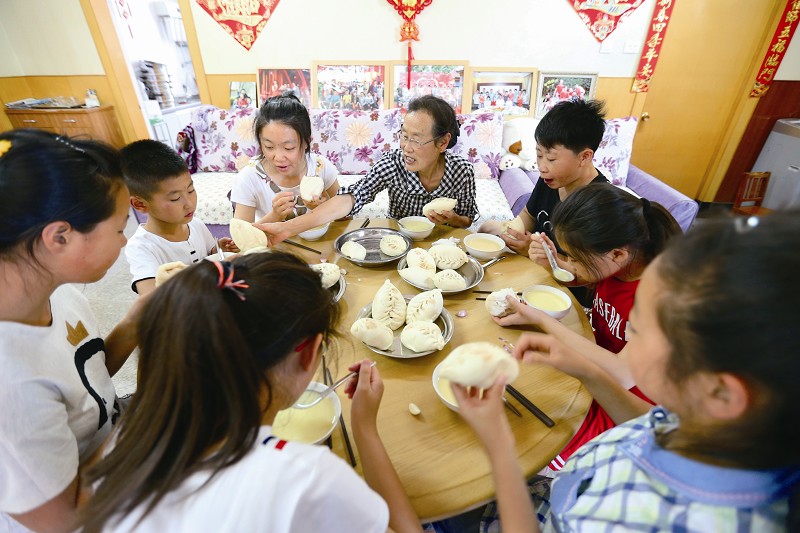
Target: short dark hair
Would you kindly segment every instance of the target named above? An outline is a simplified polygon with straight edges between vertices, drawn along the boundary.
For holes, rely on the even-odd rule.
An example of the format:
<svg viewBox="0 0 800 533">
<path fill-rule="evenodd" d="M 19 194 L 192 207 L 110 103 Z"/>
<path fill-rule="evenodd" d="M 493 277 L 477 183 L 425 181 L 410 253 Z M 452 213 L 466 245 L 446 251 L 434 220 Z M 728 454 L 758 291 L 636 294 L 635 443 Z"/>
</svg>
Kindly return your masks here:
<svg viewBox="0 0 800 533">
<path fill-rule="evenodd" d="M 460 129 L 455 112 L 450 104 L 441 98 L 431 95 L 425 95 L 409 101 L 408 112 L 423 111 L 431 116 L 434 122 L 433 133 L 436 139 L 448 133 L 452 134 L 447 148 L 452 148 L 457 142 L 460 133 Z"/>
<path fill-rule="evenodd" d="M 159 183 L 167 179 L 173 178 L 189 171 L 186 163 L 175 150 L 160 141 L 146 139 L 133 142 L 121 149 L 123 174 L 131 194 L 148 200 L 158 189 Z"/>
<path fill-rule="evenodd" d="M 535 131 L 535 141 L 547 150 L 561 145 L 577 154 L 588 147 L 596 152 L 602 140 L 605 129 L 605 118 L 604 102 L 597 100 L 580 100 L 576 99 L 559 102 L 542 118 Z"/>
<path fill-rule="evenodd" d="M 307 109 L 293 92 L 287 91 L 280 95 L 268 98 L 261 106 L 254 122 L 254 134 L 260 150 L 260 133 L 267 124 L 274 121 L 279 122 L 295 130 L 299 137 L 305 144 L 305 152 L 309 154 L 312 135 L 310 116 Z"/>
<path fill-rule="evenodd" d="M 18 129 L 0 133 L 0 142 L 11 145 L 0 158 L 0 217 L 3 222 L 0 231 L 0 257 L 10 257 L 23 253 L 22 245 L 29 259 L 34 257 L 34 248 L 45 226 L 56 221 L 67 221 L 77 232 L 86 233 L 93 230 L 96 225 L 112 216 L 115 210 L 117 193 L 124 184 L 119 162 L 119 151 L 101 142 L 73 139 L 34 129 Z"/>
</svg>

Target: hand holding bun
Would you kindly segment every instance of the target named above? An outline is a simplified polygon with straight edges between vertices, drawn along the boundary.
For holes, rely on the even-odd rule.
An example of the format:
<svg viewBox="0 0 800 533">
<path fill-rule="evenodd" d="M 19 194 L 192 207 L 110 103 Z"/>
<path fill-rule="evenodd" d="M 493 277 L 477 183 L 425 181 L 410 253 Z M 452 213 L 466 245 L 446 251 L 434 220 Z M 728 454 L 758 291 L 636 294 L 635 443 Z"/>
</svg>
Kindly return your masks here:
<svg viewBox="0 0 800 533">
<path fill-rule="evenodd" d="M 300 196 L 305 202 L 309 202 L 313 201 L 314 197 L 320 197 L 324 189 L 324 182 L 322 178 L 318 176 L 304 176 L 300 183 Z"/>
<path fill-rule="evenodd" d="M 260 247 L 268 247 L 269 245 L 267 237 L 265 233 L 255 227 L 250 223 L 243 220 L 234 218 L 230 222 L 230 229 L 231 237 L 242 253 L 246 253 L 249 249 Z"/>
<path fill-rule="evenodd" d="M 175 262 L 166 263 L 159 266 L 156 272 L 155 279 L 155 286 L 158 287 L 169 279 L 188 266 L 180 260 Z"/>
<path fill-rule="evenodd" d="M 422 211 L 423 215 L 427 216 L 433 212 L 452 211 L 455 207 L 457 203 L 456 199 L 441 197 L 433 200 L 424 205 Z"/>
<path fill-rule="evenodd" d="M 519 298 L 513 288 L 505 288 L 493 292 L 488 295 L 485 302 L 485 306 L 490 315 L 497 317 L 503 317 L 514 312 L 514 311 L 510 306 L 506 297 L 511 296 L 515 298 L 519 301 Z"/>
<path fill-rule="evenodd" d="M 474 342 L 461 345 L 452 351 L 440 364 L 439 376 L 466 387 L 477 387 L 483 389 L 491 387 L 500 375 L 504 375 L 507 383 L 512 382 L 519 374 L 519 362 L 499 346 L 486 342 Z"/>
</svg>

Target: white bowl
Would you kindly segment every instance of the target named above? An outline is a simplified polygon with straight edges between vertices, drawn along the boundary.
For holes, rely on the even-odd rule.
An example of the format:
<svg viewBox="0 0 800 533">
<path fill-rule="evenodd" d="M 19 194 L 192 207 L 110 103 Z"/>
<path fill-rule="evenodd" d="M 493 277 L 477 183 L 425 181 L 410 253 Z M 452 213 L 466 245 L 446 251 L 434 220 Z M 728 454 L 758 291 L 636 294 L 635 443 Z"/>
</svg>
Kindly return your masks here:
<svg viewBox="0 0 800 533">
<path fill-rule="evenodd" d="M 501 254 L 505 247 L 505 242 L 500 237 L 486 233 L 474 233 L 464 237 L 463 242 L 468 253 L 479 260 L 488 260 L 493 259 Z M 494 245 L 496 249 L 488 250 L 476 248 L 479 243 L 489 246 Z"/>
<path fill-rule="evenodd" d="M 274 435 L 286 440 L 311 444 L 320 444 L 330 436 L 337 423 L 342 411 L 341 402 L 336 393 L 331 393 L 318 404 L 308 409 L 298 409 L 290 408 L 280 411 L 276 417 L 272 427 Z M 328 387 L 320 382 L 311 381 L 306 389 L 318 392 L 322 392 Z"/>
<path fill-rule="evenodd" d="M 208 255 L 204 258 L 207 260 L 219 260 L 219 257 L 217 253 L 216 253 Z M 226 260 L 232 256 L 236 255 L 236 253 L 223 251 L 224 260 Z"/>
<path fill-rule="evenodd" d="M 567 315 L 572 306 L 572 302 L 569 296 L 563 291 L 559 289 L 545 285 L 533 285 L 522 290 L 522 299 L 529 305 L 546 313 L 552 317 L 559 320 Z"/>
<path fill-rule="evenodd" d="M 330 222 L 310 229 L 303 232 L 298 233 L 298 236 L 308 241 L 314 241 L 319 239 L 324 236 L 330 226 Z"/>
<path fill-rule="evenodd" d="M 436 225 L 424 216 L 408 216 L 398 220 L 399 226 L 399 231 L 414 240 L 421 240 L 427 238 L 431 233 L 435 226 Z M 409 223 L 419 223 L 420 225 L 425 224 L 426 229 L 419 230 L 409 229 L 404 226 Z"/>
<path fill-rule="evenodd" d="M 449 409 L 458 412 L 458 407 L 455 397 L 449 387 L 449 381 L 445 380 L 440 382 L 439 374 L 441 363 L 435 367 L 432 376 L 432 381 L 433 387 L 439 398 Z"/>
</svg>

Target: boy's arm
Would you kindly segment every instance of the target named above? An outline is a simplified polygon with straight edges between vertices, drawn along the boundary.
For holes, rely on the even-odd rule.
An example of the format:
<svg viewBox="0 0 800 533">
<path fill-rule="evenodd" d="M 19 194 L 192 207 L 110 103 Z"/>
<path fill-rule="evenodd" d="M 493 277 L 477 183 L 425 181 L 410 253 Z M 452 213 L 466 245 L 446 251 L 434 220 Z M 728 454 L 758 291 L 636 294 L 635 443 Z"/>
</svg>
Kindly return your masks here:
<svg viewBox="0 0 800 533">
<path fill-rule="evenodd" d="M 135 282 L 134 285 L 136 287 L 136 291 L 141 297 L 149 293 L 155 289 L 155 278 L 148 278 Z"/>
</svg>

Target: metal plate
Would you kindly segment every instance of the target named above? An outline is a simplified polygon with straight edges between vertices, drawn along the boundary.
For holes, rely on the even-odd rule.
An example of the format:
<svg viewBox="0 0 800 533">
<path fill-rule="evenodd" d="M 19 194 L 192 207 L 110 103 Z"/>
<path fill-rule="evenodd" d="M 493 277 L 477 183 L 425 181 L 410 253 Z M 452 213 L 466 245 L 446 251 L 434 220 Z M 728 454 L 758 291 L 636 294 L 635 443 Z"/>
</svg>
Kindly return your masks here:
<svg viewBox="0 0 800 533">
<path fill-rule="evenodd" d="M 473 288 L 479 284 L 483 280 L 484 274 L 484 267 L 474 258 L 468 255 L 468 261 L 456 270 L 466 281 L 466 287 L 460 290 L 442 291 L 443 295 L 460 293 Z M 407 261 L 404 256 L 397 266 L 398 272 L 407 267 Z M 404 282 L 421 290 L 431 290 L 422 286 L 414 284 L 401 277 Z M 437 269 L 437 272 L 441 270 Z"/>
<path fill-rule="evenodd" d="M 342 235 L 337 238 L 334 244 L 335 251 L 346 259 L 355 264 L 364 267 L 375 267 L 391 263 L 405 257 L 406 254 L 412 246 L 412 240 L 398 231 L 390 228 L 368 227 L 366 228 L 353 230 Z M 380 241 L 383 237 L 390 235 L 396 235 L 405 240 L 407 246 L 405 251 L 401 254 L 396 256 L 389 256 L 381 252 L 380 247 Z M 351 259 L 341 252 L 342 246 L 349 241 L 353 241 L 363 245 L 367 252 L 366 256 L 364 260 L 359 260 Z"/>
<path fill-rule="evenodd" d="M 340 278 L 338 282 L 327 289 L 332 292 L 333 296 L 333 301 L 337 302 L 341 299 L 345 292 L 347 285 L 344 275 L 340 274 Z"/>
<path fill-rule="evenodd" d="M 405 325 L 394 331 L 394 341 L 389 350 L 381 350 L 365 343 L 363 344 L 376 353 L 395 358 L 407 359 L 421 357 L 435 352 L 438 350 L 433 350 L 422 352 L 415 352 L 401 344 L 400 335 Z M 454 324 L 453 317 L 446 308 L 442 308 L 442 312 L 434 322 L 442 331 L 445 345 L 451 340 L 454 332 Z M 355 320 L 372 316 L 372 303 L 369 303 L 360 310 Z M 411 297 L 403 295 L 407 302 L 410 301 Z"/>
</svg>

